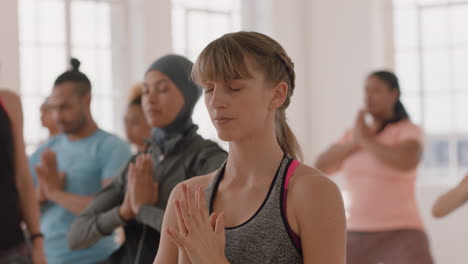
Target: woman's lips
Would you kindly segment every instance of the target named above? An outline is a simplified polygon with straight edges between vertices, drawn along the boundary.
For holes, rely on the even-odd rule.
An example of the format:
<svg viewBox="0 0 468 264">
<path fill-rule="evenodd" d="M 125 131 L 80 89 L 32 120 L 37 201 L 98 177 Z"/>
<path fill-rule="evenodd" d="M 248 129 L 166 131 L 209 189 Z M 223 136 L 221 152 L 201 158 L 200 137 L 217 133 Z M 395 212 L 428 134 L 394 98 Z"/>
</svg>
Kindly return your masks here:
<svg viewBox="0 0 468 264">
<path fill-rule="evenodd" d="M 147 112 L 153 115 L 155 114 L 158 115 L 162 113 L 160 110 L 153 109 L 149 109 Z"/>
<path fill-rule="evenodd" d="M 229 122 L 233 120 L 233 118 L 219 117 L 218 117 L 214 119 L 215 124 L 218 125 L 225 125 L 229 123 Z"/>
</svg>

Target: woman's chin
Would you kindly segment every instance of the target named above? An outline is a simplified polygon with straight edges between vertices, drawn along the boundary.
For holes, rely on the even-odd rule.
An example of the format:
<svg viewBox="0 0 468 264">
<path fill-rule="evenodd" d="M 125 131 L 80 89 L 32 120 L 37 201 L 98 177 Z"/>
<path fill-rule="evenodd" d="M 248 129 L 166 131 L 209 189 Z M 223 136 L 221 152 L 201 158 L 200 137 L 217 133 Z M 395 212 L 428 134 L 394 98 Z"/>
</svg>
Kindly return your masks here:
<svg viewBox="0 0 468 264">
<path fill-rule="evenodd" d="M 232 132 L 233 131 L 227 131 L 220 129 L 218 129 L 217 132 L 219 139 L 223 140 L 221 141 L 229 142 L 234 141 L 236 137 L 234 135 Z"/>
<path fill-rule="evenodd" d="M 152 120 L 148 123 L 151 125 L 151 128 L 163 128 L 168 126 L 169 124 L 166 122 L 162 122 L 159 120 Z"/>
</svg>

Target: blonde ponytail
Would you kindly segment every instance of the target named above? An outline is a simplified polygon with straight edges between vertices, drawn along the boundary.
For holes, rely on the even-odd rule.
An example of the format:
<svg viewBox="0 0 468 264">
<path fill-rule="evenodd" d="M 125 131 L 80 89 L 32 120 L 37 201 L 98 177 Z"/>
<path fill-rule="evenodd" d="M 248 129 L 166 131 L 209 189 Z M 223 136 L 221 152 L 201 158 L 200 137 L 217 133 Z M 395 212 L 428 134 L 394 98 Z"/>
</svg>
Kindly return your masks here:
<svg viewBox="0 0 468 264">
<path fill-rule="evenodd" d="M 287 122 L 286 117 L 285 111 L 283 110 L 277 110 L 275 118 L 276 128 L 276 133 L 277 141 L 284 153 L 290 154 L 295 160 L 303 161 L 303 154 L 300 146 L 295 135 L 290 127 Z"/>
</svg>

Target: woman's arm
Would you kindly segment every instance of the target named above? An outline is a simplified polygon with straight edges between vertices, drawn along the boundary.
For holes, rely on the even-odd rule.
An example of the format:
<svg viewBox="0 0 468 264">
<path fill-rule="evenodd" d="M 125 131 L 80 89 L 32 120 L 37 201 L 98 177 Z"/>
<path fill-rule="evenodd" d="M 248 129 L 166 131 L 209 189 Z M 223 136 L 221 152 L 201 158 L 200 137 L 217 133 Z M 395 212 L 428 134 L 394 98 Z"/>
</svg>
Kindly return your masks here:
<svg viewBox="0 0 468 264">
<path fill-rule="evenodd" d="M 326 174 L 329 175 L 336 173 L 340 168 L 344 160 L 350 156 L 357 148 L 357 145 L 353 142 L 348 142 L 350 143 L 335 144 L 330 147 L 318 157 L 314 167 Z"/>
<path fill-rule="evenodd" d="M 121 173 L 116 180 L 112 182 L 102 189 L 94 198 L 90 205 L 77 216 L 70 227 L 67 237 L 69 247 L 73 250 L 81 249 L 89 247 L 93 245 L 103 237 L 109 235 L 117 228 L 126 224 L 119 214 L 119 209 L 121 206 L 125 193 L 123 186 L 126 172 L 125 168 Z"/>
<path fill-rule="evenodd" d="M 438 198 L 433 206 L 432 211 L 433 216 L 437 218 L 443 217 L 449 214 L 464 204 L 468 201 L 468 175 L 466 175 L 462 181 L 454 188 L 442 195 Z"/>
<path fill-rule="evenodd" d="M 14 139 L 15 180 L 17 189 L 19 194 L 20 204 L 23 217 L 29 231 L 32 235 L 40 233 L 40 220 L 39 205 L 35 196 L 36 193 L 31 175 L 29 170 L 28 163 L 25 151 L 25 145 L 23 137 L 23 118 L 21 102 L 19 97 L 15 94 L 11 92 L 2 92 L 1 94 L 2 100 L 9 114 L 12 124 Z M 43 241 L 42 237 L 36 237 L 33 242 L 33 259 L 38 263 L 45 263 L 45 259 L 43 256 Z"/>
<path fill-rule="evenodd" d="M 361 144 L 364 149 L 370 152 L 378 159 L 382 162 L 394 168 L 401 170 L 411 170 L 415 169 L 418 165 L 422 154 L 422 147 L 420 143 L 415 140 L 407 140 L 402 142 L 397 146 L 387 146 L 380 143 L 375 140 L 375 138 L 367 138 L 369 139 L 362 140 Z"/>
<path fill-rule="evenodd" d="M 169 227 L 172 231 L 179 230 L 179 225 L 176 210 L 175 201 L 187 200 L 187 198 L 184 193 L 182 185 L 194 187 L 196 185 L 204 186 L 206 187 L 215 173 L 216 171 L 208 175 L 195 177 L 194 177 L 186 181 L 179 183 L 172 191 L 167 205 L 161 230 L 161 237 L 158 252 L 153 264 L 190 264 L 192 263 L 186 253 L 185 249 L 178 247 L 173 241 L 167 231 Z M 214 226 L 215 222 L 210 224 Z M 222 262 L 215 262 L 218 263 Z"/>
<path fill-rule="evenodd" d="M 153 264 L 185 264 L 190 262 L 184 252 L 180 252 L 169 236 L 166 231 L 168 227 L 173 228 L 177 228 L 177 218 L 175 210 L 174 201 L 183 198 L 181 190 L 181 184 L 178 184 L 173 190 L 170 195 L 164 216 L 161 231 L 161 237 L 158 252 Z"/>
<path fill-rule="evenodd" d="M 312 174 L 310 173 L 303 174 L 299 173 L 292 178 L 287 200 L 288 205 L 293 205 L 287 207 L 288 220 L 293 229 L 298 233 L 301 239 L 303 255 L 305 264 L 325 263 L 330 264 L 344 264 L 346 261 L 346 222 L 343 201 L 338 187 L 329 179 L 317 172 Z"/>
<path fill-rule="evenodd" d="M 361 147 L 375 156 L 379 160 L 387 165 L 397 169 L 406 171 L 415 169 L 418 165 L 422 155 L 422 145 L 419 139 L 421 136 L 418 128 L 416 135 L 414 127 L 408 130 L 402 131 L 402 135 L 406 134 L 406 139 L 401 139 L 397 146 L 387 146 L 377 141 L 375 132 L 367 125 L 364 118 L 366 111 L 362 110 L 361 109 L 356 120 L 354 131 L 354 136 L 357 143 Z M 413 137 L 408 138 L 408 135 L 413 135 Z"/>
</svg>

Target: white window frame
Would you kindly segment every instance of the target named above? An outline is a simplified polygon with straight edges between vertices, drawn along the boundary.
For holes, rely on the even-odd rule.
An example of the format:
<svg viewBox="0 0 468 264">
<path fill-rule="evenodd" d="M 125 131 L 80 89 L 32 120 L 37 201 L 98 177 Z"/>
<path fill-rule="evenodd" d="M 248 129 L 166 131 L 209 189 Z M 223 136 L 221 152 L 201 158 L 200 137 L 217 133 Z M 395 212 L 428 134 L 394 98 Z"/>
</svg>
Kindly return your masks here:
<svg viewBox="0 0 468 264">
<path fill-rule="evenodd" d="M 241 12 L 241 7 L 242 1 L 238 0 L 236 7 L 230 10 L 219 10 L 215 8 L 199 8 L 187 5 L 180 1 L 172 1 L 172 8 L 183 9 L 184 19 L 184 46 L 182 51 L 175 46 L 173 50 L 183 52 L 183 55 L 188 57 L 191 59 L 196 59 L 189 56 L 195 51 L 191 48 L 191 44 L 189 40 L 189 23 L 188 18 L 190 14 L 195 12 L 199 13 L 203 13 L 207 15 L 223 15 L 229 18 L 231 27 L 230 32 L 241 29 L 240 22 L 239 20 L 239 26 L 235 28 L 235 23 L 236 15 L 240 20 Z M 194 120 L 196 124 L 200 126 L 200 134 L 206 138 L 218 142 L 226 151 L 228 148 L 228 143 L 220 140 L 217 136 L 215 129 L 206 111 L 206 109 L 200 113 L 200 108 L 204 106 L 203 94 L 198 102 L 194 112 Z M 172 44 L 176 44 L 174 40 Z M 175 30 L 173 27 L 173 33 Z"/>
<path fill-rule="evenodd" d="M 230 18 L 229 19 L 232 26 L 233 22 L 233 16 L 234 16 L 233 12 L 215 10 L 209 9 L 192 8 L 188 7 L 190 8 L 184 8 L 185 23 L 185 29 L 184 27 L 185 33 L 185 48 L 184 55 L 187 56 L 193 52 L 190 48 L 189 38 L 187 37 L 189 34 L 189 27 L 188 18 L 191 12 L 192 13 L 202 13 L 208 15 L 223 15 Z M 232 31 L 235 28 L 231 28 Z"/>
<path fill-rule="evenodd" d="M 454 131 L 449 132 L 450 133 L 436 134 L 430 133 L 426 134 L 426 141 L 435 140 L 446 140 L 449 145 L 449 163 L 448 167 L 431 167 L 424 165 L 420 167 L 423 177 L 423 181 L 436 182 L 450 182 L 457 181 L 468 172 L 468 168 L 459 166 L 458 161 L 458 149 L 457 145 L 460 140 L 468 140 L 468 133 L 458 133 Z M 422 14 L 427 10 L 435 8 L 451 8 L 457 6 L 468 6 L 468 1 L 462 1 L 460 2 L 453 2 L 417 4 L 417 3 L 413 4 L 413 8 L 416 8 L 417 32 L 417 40 L 416 53 L 418 60 L 419 74 L 418 79 L 420 88 L 417 96 L 420 102 L 421 124 L 423 128 L 430 121 L 425 112 L 425 99 L 427 95 L 426 87 L 424 77 L 425 70 L 424 61 L 424 55 L 425 49 L 423 43 L 423 27 Z M 451 101 L 460 93 L 454 89 L 453 80 L 453 76 L 451 77 L 449 85 L 449 91 L 442 93 L 445 95 L 449 95 Z M 447 49 L 451 54 L 456 47 L 451 42 L 450 45 Z M 450 56 L 450 62 L 453 66 L 453 56 Z M 395 49 L 395 53 L 399 54 L 399 49 Z M 417 94 L 413 92 L 412 95 Z M 453 74 L 452 70 L 450 73 Z"/>
<path fill-rule="evenodd" d="M 72 22 L 71 11 L 73 2 L 79 2 L 106 3 L 110 4 L 110 24 L 112 32 L 110 46 L 112 62 L 111 66 L 112 84 L 112 112 L 115 116 L 108 117 L 112 119 L 112 128 L 109 132 L 115 133 L 120 136 L 124 135 L 123 122 L 121 119 L 125 107 L 120 106 L 126 96 L 127 84 L 129 79 L 127 66 L 128 56 L 128 44 L 126 41 L 127 29 L 126 25 L 128 4 L 126 0 L 59 0 L 63 2 L 64 8 L 63 18 L 65 23 L 65 30 L 64 28 L 65 39 L 63 45 L 65 52 L 64 72 L 69 67 L 70 59 L 73 55 L 72 28 L 71 20 Z M 20 87 L 20 95 L 30 98 L 35 97 L 40 97 L 44 98 L 49 95 L 42 91 L 40 85 L 34 92 L 25 92 L 21 84 Z M 41 142 L 26 142 L 28 153 L 31 153 Z M 42 138 L 41 140 L 45 140 L 47 135 L 44 128 L 39 131 L 25 131 L 25 133 L 40 133 Z M 41 46 L 40 42 L 38 43 L 36 37 L 36 42 L 25 42 L 19 41 L 20 46 L 24 44 L 32 44 L 37 47 Z M 99 97 L 100 93 L 97 87 L 93 84 L 93 92 L 94 96 Z M 18 14 L 21 14 L 20 5 L 18 9 Z M 41 0 L 34 0 L 37 2 L 41 2 Z M 83 65 L 87 63 L 82 61 Z M 116 42 L 120 45 L 115 45 Z M 21 53 L 21 49 L 18 51 Z M 92 100 L 98 100 L 95 98 Z"/>
</svg>

